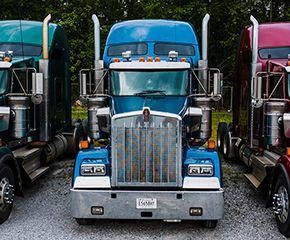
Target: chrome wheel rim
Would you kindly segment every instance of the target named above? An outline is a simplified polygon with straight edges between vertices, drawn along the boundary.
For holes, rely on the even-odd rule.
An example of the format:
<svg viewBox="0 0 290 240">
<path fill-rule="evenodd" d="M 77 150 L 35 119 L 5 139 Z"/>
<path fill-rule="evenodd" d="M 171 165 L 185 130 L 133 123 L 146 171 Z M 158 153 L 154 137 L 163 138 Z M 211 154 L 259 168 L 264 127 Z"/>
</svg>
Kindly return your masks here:
<svg viewBox="0 0 290 240">
<path fill-rule="evenodd" d="M 9 183 L 9 179 L 6 177 L 5 177 L 1 179 L 0 184 L 0 211 L 1 211 L 5 210 L 8 206 L 13 204 L 14 198 L 14 186 Z"/>
<path fill-rule="evenodd" d="M 281 223 L 285 223 L 287 221 L 289 212 L 289 198 L 287 190 L 284 185 L 281 185 L 278 189 L 277 193 L 274 195 L 273 199 L 274 207 L 274 211 L 278 218 Z"/>
</svg>

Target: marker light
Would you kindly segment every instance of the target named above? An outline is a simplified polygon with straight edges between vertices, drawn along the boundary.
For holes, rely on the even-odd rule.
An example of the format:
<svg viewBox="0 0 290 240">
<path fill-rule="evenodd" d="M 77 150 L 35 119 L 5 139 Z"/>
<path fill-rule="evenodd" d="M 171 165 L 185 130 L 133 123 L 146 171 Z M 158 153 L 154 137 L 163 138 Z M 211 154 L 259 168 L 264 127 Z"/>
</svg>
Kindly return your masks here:
<svg viewBox="0 0 290 240">
<path fill-rule="evenodd" d="M 152 57 L 148 57 L 147 60 L 147 62 L 152 62 L 153 60 L 153 58 Z"/>
<path fill-rule="evenodd" d="M 186 62 L 186 58 L 181 58 L 180 61 L 182 62 Z"/>
<path fill-rule="evenodd" d="M 290 147 L 287 147 L 286 150 L 286 155 L 289 156 L 290 156 Z"/>
<path fill-rule="evenodd" d="M 144 57 L 140 57 L 139 60 L 139 62 L 145 62 L 145 58 Z"/>
<path fill-rule="evenodd" d="M 86 140 L 84 140 L 80 142 L 79 147 L 81 149 L 85 149 L 89 147 L 89 142 Z"/>
<path fill-rule="evenodd" d="M 120 61 L 119 58 L 115 58 L 114 57 L 113 62 L 119 62 Z"/>
<path fill-rule="evenodd" d="M 215 149 L 216 145 L 215 146 L 215 141 L 213 140 L 209 140 L 208 143 L 208 148 L 211 149 Z"/>
<path fill-rule="evenodd" d="M 11 58 L 9 57 L 4 57 L 3 60 L 5 62 L 11 62 Z"/>
<path fill-rule="evenodd" d="M 160 57 L 155 57 L 155 62 L 160 62 Z"/>
</svg>

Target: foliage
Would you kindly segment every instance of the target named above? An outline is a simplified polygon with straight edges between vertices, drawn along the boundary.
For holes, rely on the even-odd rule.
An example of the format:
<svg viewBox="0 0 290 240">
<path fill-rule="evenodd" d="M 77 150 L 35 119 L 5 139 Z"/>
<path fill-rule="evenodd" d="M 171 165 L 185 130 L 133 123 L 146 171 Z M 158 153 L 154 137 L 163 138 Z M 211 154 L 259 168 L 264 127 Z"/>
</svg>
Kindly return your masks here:
<svg viewBox="0 0 290 240">
<path fill-rule="evenodd" d="M 93 66 L 93 24 L 90 16 L 94 13 L 98 15 L 101 25 L 101 39 L 102 49 L 104 48 L 105 40 L 110 28 L 115 22 L 132 19 L 149 18 L 159 18 L 181 20 L 190 22 L 196 29 L 198 36 L 200 36 L 201 25 L 202 19 L 206 12 L 209 12 L 211 16 L 210 27 L 210 37 L 209 60 L 211 66 L 216 66 L 220 68 L 224 74 L 225 84 L 230 85 L 233 78 L 235 63 L 235 57 L 240 33 L 244 26 L 249 24 L 249 17 L 252 13 L 260 22 L 279 21 L 287 21 L 290 17 L 290 7 L 289 0 L 209 0 L 205 1 L 193 0 L 88 0 L 21 0 L 17 1 L 11 0 L 1 0 L 0 17 L 1 20 L 10 19 L 26 19 L 42 21 L 47 14 L 51 13 L 53 17 L 53 21 L 60 24 L 65 28 L 68 35 L 70 51 L 72 82 L 77 82 L 78 71 L 82 68 L 87 68 Z"/>
</svg>

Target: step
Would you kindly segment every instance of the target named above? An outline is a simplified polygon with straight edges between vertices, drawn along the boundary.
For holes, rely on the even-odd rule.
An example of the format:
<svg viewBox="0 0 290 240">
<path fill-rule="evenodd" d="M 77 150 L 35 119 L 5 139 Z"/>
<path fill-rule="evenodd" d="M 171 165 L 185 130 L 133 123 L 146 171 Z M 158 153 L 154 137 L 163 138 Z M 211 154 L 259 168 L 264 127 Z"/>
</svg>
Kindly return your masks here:
<svg viewBox="0 0 290 240">
<path fill-rule="evenodd" d="M 264 155 L 265 156 L 258 156 L 252 155 L 251 158 L 254 165 L 255 162 L 257 166 L 257 164 L 264 167 L 274 167 L 275 165 L 275 163 L 270 159 Z"/>
<path fill-rule="evenodd" d="M 19 148 L 13 151 L 13 154 L 15 158 L 19 158 L 24 159 L 31 158 L 32 156 L 36 156 L 41 154 L 42 148 L 30 148 L 26 146 L 23 147 Z"/>
<path fill-rule="evenodd" d="M 265 150 L 264 152 L 264 156 L 274 163 L 275 164 L 276 164 L 278 160 L 281 156 L 273 152 Z"/>
<path fill-rule="evenodd" d="M 250 181 L 255 188 L 258 189 L 262 182 L 259 181 L 253 174 L 249 173 L 245 174 L 244 175 L 248 181 Z"/>
<path fill-rule="evenodd" d="M 13 151 L 13 153 L 14 157 L 18 160 L 21 165 L 26 173 L 28 175 L 32 174 L 32 173 L 41 167 L 41 158 L 42 148 L 30 148 L 26 146 L 24 147 L 23 147 Z"/>
<path fill-rule="evenodd" d="M 39 177 L 45 173 L 49 170 L 49 167 L 41 167 L 37 169 L 31 173 L 29 175 L 30 180 L 33 181 L 37 179 Z"/>
</svg>

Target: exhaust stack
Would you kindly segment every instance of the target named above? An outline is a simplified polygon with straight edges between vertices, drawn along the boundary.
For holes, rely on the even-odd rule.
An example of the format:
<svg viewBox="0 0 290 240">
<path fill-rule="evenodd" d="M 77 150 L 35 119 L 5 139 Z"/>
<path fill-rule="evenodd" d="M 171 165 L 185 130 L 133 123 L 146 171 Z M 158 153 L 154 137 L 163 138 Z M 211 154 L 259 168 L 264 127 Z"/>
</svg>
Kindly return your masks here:
<svg viewBox="0 0 290 240">
<path fill-rule="evenodd" d="M 100 70 L 103 69 L 103 62 L 104 61 L 100 60 L 100 23 L 98 17 L 94 14 L 93 13 L 92 18 L 94 25 L 94 39 L 95 57 L 94 63 L 95 73 L 95 84 L 96 88 L 98 86 L 96 93 L 98 94 L 102 94 L 104 90 L 104 86 L 103 82 L 100 82 L 103 74 L 103 71 Z"/>
<path fill-rule="evenodd" d="M 253 83 L 254 79 L 257 69 L 258 51 L 258 37 L 259 25 L 257 20 L 251 15 L 250 17 L 250 21 L 251 21 L 253 25 L 252 32 L 252 67 L 251 71 L 252 95 L 253 97 Z"/>
<path fill-rule="evenodd" d="M 48 36 L 49 32 L 48 29 L 48 25 L 51 19 L 51 15 L 50 14 L 44 19 L 42 28 L 43 32 L 43 59 L 39 59 L 39 71 L 44 74 L 43 75 L 43 100 L 40 106 L 40 130 L 39 128 L 40 136 L 40 140 L 43 141 L 49 141 L 51 137 L 50 129 L 51 127 L 50 123 L 49 108 L 49 70 L 48 72 L 49 64 L 49 57 L 48 40 Z"/>
<path fill-rule="evenodd" d="M 208 14 L 206 14 L 203 19 L 202 24 L 202 60 L 207 61 L 208 61 L 208 24 L 210 19 L 210 15 Z"/>
<path fill-rule="evenodd" d="M 210 15 L 208 14 L 206 14 L 203 19 L 202 24 L 202 58 L 198 63 L 198 68 L 205 69 L 201 71 L 199 71 L 199 78 L 204 88 L 204 89 L 201 87 L 199 87 L 199 93 L 204 93 L 204 91 L 205 90 L 208 91 L 208 78 L 207 74 L 208 64 L 208 25 L 210 17 Z"/>
</svg>

